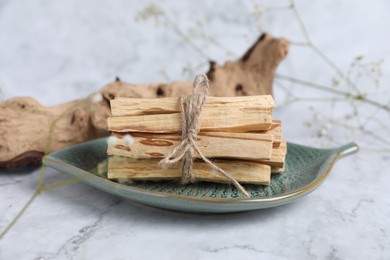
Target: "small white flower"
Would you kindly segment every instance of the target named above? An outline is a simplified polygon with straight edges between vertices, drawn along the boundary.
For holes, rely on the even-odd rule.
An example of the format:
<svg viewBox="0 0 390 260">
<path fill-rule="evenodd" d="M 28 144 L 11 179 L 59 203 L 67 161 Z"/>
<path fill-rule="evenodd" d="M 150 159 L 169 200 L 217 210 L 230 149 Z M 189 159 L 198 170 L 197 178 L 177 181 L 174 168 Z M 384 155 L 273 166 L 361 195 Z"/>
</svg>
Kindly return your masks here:
<svg viewBox="0 0 390 260">
<path fill-rule="evenodd" d="M 121 178 L 117 179 L 118 183 L 123 184 L 132 184 L 133 182 L 133 180 L 128 178 Z"/>
<path fill-rule="evenodd" d="M 133 138 L 130 134 L 126 134 L 125 136 L 124 134 L 123 140 L 125 141 L 125 145 L 128 147 L 129 147 L 134 143 L 134 139 Z"/>
<path fill-rule="evenodd" d="M 316 113 L 314 116 L 314 119 L 317 121 L 321 121 L 322 119 L 322 115 L 320 113 Z"/>
<path fill-rule="evenodd" d="M 324 126 L 325 129 L 328 130 L 332 129 L 332 125 L 330 123 L 326 123 Z"/>
<path fill-rule="evenodd" d="M 126 183 L 130 180 L 127 178 L 120 178 L 116 180 L 119 182 L 117 183 L 124 184 Z"/>
<path fill-rule="evenodd" d="M 325 129 L 321 129 L 317 132 L 317 136 L 320 137 L 322 137 L 327 135 L 327 130 Z"/>
<path fill-rule="evenodd" d="M 116 145 L 117 143 L 117 137 L 115 136 L 110 136 L 107 140 L 108 146 L 112 146 L 111 147 Z"/>
<path fill-rule="evenodd" d="M 90 99 L 91 99 L 91 102 L 94 103 L 100 103 L 103 99 L 103 95 L 102 97 L 101 93 L 98 92 L 98 93 L 93 94 Z"/>
</svg>

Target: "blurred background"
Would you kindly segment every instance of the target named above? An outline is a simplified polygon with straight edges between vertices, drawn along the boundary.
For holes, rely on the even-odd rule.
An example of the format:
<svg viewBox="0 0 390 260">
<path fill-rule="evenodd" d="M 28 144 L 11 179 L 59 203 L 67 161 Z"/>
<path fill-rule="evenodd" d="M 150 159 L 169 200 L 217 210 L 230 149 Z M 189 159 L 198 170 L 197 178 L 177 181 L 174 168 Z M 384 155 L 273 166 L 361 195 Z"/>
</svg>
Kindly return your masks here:
<svg viewBox="0 0 390 260">
<path fill-rule="evenodd" d="M 390 55 L 390 34 L 386 25 L 390 24 L 390 3 L 386 1 L 276 1 L 219 1 L 136 1 L 122 0 L 108 1 L 100 0 L 70 1 L 46 0 L 23 1 L 0 0 L 0 86 L 2 100 L 18 96 L 33 96 L 45 105 L 51 105 L 86 96 L 112 81 L 118 75 L 122 80 L 133 83 L 168 82 L 178 80 L 192 80 L 195 74 L 208 71 L 208 60 L 213 60 L 221 64 L 225 61 L 239 58 L 252 43 L 264 32 L 291 40 L 291 46 L 288 56 L 278 69 L 278 75 L 274 85 L 274 94 L 278 107 L 275 118 L 287 120 L 284 127 L 287 138 L 292 141 L 321 145 L 331 145 L 361 138 L 362 130 L 370 131 L 369 138 L 362 141 L 364 146 L 372 150 L 390 151 L 390 140 L 383 134 L 376 133 L 381 129 L 388 129 L 389 109 L 388 87 L 389 81 L 390 67 L 385 61 Z M 370 99 L 381 104 L 375 106 L 362 99 Z M 321 90 L 312 85 L 320 85 L 329 89 Z"/>
</svg>

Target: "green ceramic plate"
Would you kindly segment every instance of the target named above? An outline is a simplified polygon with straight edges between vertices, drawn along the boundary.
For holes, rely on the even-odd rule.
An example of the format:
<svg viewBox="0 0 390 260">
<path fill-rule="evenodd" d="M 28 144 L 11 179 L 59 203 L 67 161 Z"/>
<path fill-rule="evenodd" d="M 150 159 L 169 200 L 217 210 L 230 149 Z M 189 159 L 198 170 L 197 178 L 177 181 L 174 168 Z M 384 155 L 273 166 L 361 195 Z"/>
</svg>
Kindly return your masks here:
<svg viewBox="0 0 390 260">
<path fill-rule="evenodd" d="M 58 170 L 78 177 L 84 182 L 101 190 L 142 204 L 179 211 L 216 213 L 246 211 L 277 206 L 291 202 L 311 192 L 322 183 L 337 159 L 356 152 L 359 147 L 354 143 L 350 143 L 335 149 L 319 149 L 288 143 L 288 149 L 285 172 L 273 176 L 269 187 L 254 185 L 245 185 L 246 190 L 252 195 L 249 199 L 243 198 L 234 186 L 225 184 L 201 183 L 181 185 L 176 182 L 140 182 L 128 185 L 118 183 L 107 179 L 104 174 L 96 175 L 96 168 L 107 159 L 106 149 L 107 149 L 106 139 L 102 138 L 75 146 L 50 154 L 44 158 L 44 164 Z"/>
</svg>

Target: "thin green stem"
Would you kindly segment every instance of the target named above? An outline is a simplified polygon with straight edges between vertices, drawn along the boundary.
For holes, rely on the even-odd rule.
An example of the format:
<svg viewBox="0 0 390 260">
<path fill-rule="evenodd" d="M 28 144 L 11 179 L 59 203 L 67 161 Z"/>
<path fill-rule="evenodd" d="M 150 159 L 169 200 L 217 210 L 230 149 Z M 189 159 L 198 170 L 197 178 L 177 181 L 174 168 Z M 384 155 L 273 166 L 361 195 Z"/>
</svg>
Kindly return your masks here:
<svg viewBox="0 0 390 260">
<path fill-rule="evenodd" d="M 311 43 L 309 46 L 312 50 L 326 62 L 329 66 L 333 68 L 340 77 L 346 81 L 349 86 L 359 94 L 361 94 L 361 93 L 356 84 L 352 82 L 352 80 L 348 76 L 344 74 L 340 68 L 327 56 L 315 45 Z"/>
<path fill-rule="evenodd" d="M 290 3 L 290 5 L 270 6 L 265 6 L 264 9 L 265 12 L 276 11 L 289 10 L 293 8 L 293 7 Z"/>
<path fill-rule="evenodd" d="M 38 195 L 42 193 L 45 190 L 50 189 L 51 185 L 47 186 L 50 187 L 45 189 L 44 181 L 46 173 L 46 167 L 47 166 L 43 165 L 40 170 L 39 181 L 35 192 L 21 210 L 1 234 L 0 239 L 1 240 L 11 228 L 19 220 L 22 215 L 28 208 Z M 70 113 L 82 105 L 89 105 L 88 99 L 84 99 L 76 102 L 73 106 L 66 110 L 60 115 L 55 119 L 52 122 L 49 128 L 48 139 L 47 143 L 45 148 L 44 155 L 47 155 L 50 151 L 55 126 L 57 122 Z M 66 182 L 62 185 L 66 185 Z M 58 184 L 56 187 L 60 187 Z M 55 186 L 54 184 L 51 186 Z"/>
<path fill-rule="evenodd" d="M 60 120 L 70 113 L 72 113 L 76 109 L 83 105 L 89 105 L 88 99 L 83 99 L 75 102 L 75 104 L 66 110 L 55 119 L 54 119 L 50 125 L 48 135 L 48 139 L 46 143 L 44 154 L 45 156 L 50 152 L 54 134 L 54 130 L 57 123 Z M 38 192 L 42 192 L 43 191 L 44 183 L 44 178 L 46 174 L 46 167 L 47 166 L 43 165 L 40 172 L 38 185 L 37 188 Z"/>
<path fill-rule="evenodd" d="M 390 145 L 390 141 L 375 133 L 362 127 L 357 128 L 351 125 L 340 122 L 333 119 L 328 118 L 327 120 L 332 123 L 343 127 L 347 129 L 355 131 L 359 131 L 367 135 L 367 136 L 371 136 L 372 138 L 380 141 L 387 144 L 388 145 Z"/>
<path fill-rule="evenodd" d="M 8 232 L 16 223 L 22 215 L 27 209 L 39 194 L 39 193 L 38 189 L 31 197 L 23 207 L 13 219 L 1 233 L 0 236 L 0 240 L 4 238 L 4 237 Z"/>
<path fill-rule="evenodd" d="M 339 90 L 326 86 L 299 79 L 284 75 L 280 74 L 276 74 L 276 78 L 279 79 L 288 81 L 299 84 L 303 86 L 309 87 L 315 89 L 339 95 L 349 99 L 352 99 L 363 102 L 382 109 L 388 112 L 390 112 L 390 106 L 385 105 L 373 100 L 372 100 L 360 95 L 354 95 L 348 92 L 343 91 Z"/>
<path fill-rule="evenodd" d="M 295 103 L 302 102 L 346 102 L 347 100 L 340 98 L 305 98 L 293 97 L 291 98 L 290 98 L 284 103 L 280 105 L 276 106 L 276 109 L 280 109 L 286 106 L 288 106 Z"/>
<path fill-rule="evenodd" d="M 334 69 L 339 76 L 346 81 L 349 86 L 359 94 L 361 94 L 358 88 L 347 75 L 345 75 L 339 67 L 315 45 L 311 39 L 307 29 L 297 8 L 293 0 L 289 0 L 292 7 L 292 11 L 297 20 L 297 21 L 302 32 L 308 44 L 307 46 L 315 52 L 318 56 L 322 58 L 323 61 L 327 63 L 330 67 Z"/>
<path fill-rule="evenodd" d="M 162 10 L 162 14 L 165 18 L 168 23 L 172 28 L 175 33 L 185 42 L 189 44 L 196 52 L 205 58 L 209 60 L 211 60 L 211 58 L 200 48 L 195 44 L 194 43 L 190 37 L 189 37 L 183 32 L 181 30 L 173 20 L 169 17 L 165 11 L 161 6 L 158 7 Z"/>
<path fill-rule="evenodd" d="M 201 36 L 208 41 L 213 44 L 218 48 L 224 52 L 225 52 L 225 54 L 231 57 L 235 57 L 238 56 L 224 46 L 214 38 L 210 36 L 203 33 Z M 209 59 L 210 61 L 210 58 Z"/>
<path fill-rule="evenodd" d="M 290 45 L 293 45 L 299 47 L 310 47 L 310 43 L 304 42 L 293 41 L 289 41 Z"/>
<path fill-rule="evenodd" d="M 79 183 L 81 180 L 81 178 L 77 177 L 73 177 L 69 178 L 45 185 L 43 188 L 44 191 L 52 190 L 54 189 L 68 185 Z"/>
<path fill-rule="evenodd" d="M 390 132 L 390 128 L 385 124 L 384 124 L 382 120 L 381 120 L 376 117 L 372 117 L 371 119 L 370 117 L 370 121 L 375 121 L 381 128 L 389 133 Z M 368 122 L 367 123 L 368 125 Z"/>
<path fill-rule="evenodd" d="M 310 43 L 312 42 L 308 32 L 305 25 L 304 24 L 302 19 L 297 9 L 294 1 L 292 0 L 290 0 L 290 4 L 292 8 L 291 8 L 293 13 L 297 20 L 305 39 L 308 43 Z"/>
</svg>

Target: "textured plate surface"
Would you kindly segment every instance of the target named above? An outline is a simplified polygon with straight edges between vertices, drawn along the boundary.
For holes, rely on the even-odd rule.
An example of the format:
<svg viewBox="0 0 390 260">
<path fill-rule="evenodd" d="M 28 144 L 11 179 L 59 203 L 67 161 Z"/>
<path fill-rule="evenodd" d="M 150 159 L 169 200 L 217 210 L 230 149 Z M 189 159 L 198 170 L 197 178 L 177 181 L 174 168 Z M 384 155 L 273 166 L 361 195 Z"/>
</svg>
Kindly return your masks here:
<svg viewBox="0 0 390 260">
<path fill-rule="evenodd" d="M 99 189 L 136 202 L 152 206 L 180 211 L 195 212 L 204 212 L 215 213 L 245 211 L 277 206 L 291 202 L 302 196 L 311 192 L 325 179 L 336 160 L 359 150 L 355 143 L 350 143 L 334 149 L 320 149 L 307 147 L 291 143 L 288 143 L 285 172 L 273 175 L 270 186 L 245 185 L 246 190 L 251 194 L 251 198 L 247 199 L 243 198 L 233 185 L 207 183 L 200 183 L 185 185 L 181 185 L 176 182 L 139 182 L 127 185 L 118 183 L 96 174 L 96 167 L 107 159 L 107 148 L 106 139 L 102 138 L 75 146 L 50 154 L 44 158 L 44 164 L 50 167 L 77 177 L 82 181 Z"/>
</svg>

